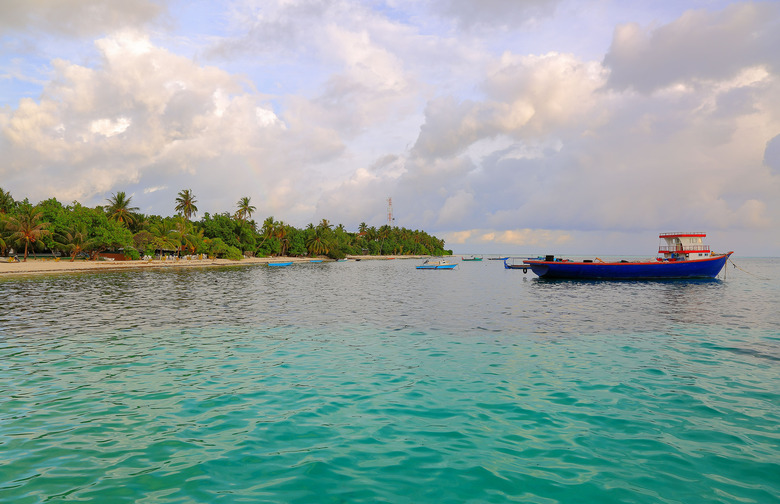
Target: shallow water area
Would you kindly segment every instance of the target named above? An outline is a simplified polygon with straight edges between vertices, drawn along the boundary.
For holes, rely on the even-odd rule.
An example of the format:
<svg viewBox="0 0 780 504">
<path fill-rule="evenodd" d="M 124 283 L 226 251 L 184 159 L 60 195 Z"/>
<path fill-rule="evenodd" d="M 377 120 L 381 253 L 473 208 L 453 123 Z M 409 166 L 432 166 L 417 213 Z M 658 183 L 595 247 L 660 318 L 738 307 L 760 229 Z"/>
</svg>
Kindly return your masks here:
<svg viewBox="0 0 780 504">
<path fill-rule="evenodd" d="M 779 259 L 734 259 L 746 272 L 730 268 L 724 280 L 668 282 L 545 282 L 494 261 L 463 263 L 455 271 L 421 271 L 409 260 L 300 264 L 280 269 L 258 266 L 172 271 L 89 273 L 0 281 L 0 380 L 6 393 L 0 396 L 0 502 L 91 501 L 109 502 L 663 502 L 780 502 L 780 281 Z"/>
</svg>

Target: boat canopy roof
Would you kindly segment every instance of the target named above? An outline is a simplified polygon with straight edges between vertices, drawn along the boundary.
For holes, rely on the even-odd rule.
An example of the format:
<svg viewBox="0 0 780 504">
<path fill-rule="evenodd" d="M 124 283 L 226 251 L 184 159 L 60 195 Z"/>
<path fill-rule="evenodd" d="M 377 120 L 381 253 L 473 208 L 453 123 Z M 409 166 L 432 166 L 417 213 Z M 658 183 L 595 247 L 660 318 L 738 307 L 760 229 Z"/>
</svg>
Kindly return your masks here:
<svg viewBox="0 0 780 504">
<path fill-rule="evenodd" d="M 687 237 L 706 237 L 706 233 L 698 231 L 691 232 L 671 232 L 661 233 L 658 238 L 664 238 Z"/>
</svg>

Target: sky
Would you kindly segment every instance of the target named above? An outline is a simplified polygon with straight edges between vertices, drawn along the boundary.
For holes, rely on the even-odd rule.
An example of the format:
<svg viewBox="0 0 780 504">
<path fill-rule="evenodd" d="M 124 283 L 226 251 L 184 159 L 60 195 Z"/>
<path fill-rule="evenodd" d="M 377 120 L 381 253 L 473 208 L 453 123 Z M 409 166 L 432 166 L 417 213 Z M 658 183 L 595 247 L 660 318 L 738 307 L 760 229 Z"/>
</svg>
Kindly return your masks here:
<svg viewBox="0 0 780 504">
<path fill-rule="evenodd" d="M 300 228 L 325 219 L 355 232 L 361 222 L 378 227 L 388 223 L 388 198 L 392 198 L 393 225 L 435 234 L 457 253 L 655 255 L 661 231 L 704 231 L 713 249 L 745 256 L 780 256 L 780 2 L 738 2 L 715 0 L 365 0 L 3 0 L 0 4 L 0 186 L 16 199 L 74 201 L 94 207 L 121 190 L 146 214 L 173 215 L 178 191 L 192 189 L 199 213 L 235 212 L 238 199 L 250 196 L 258 222 L 269 216 Z"/>
</svg>

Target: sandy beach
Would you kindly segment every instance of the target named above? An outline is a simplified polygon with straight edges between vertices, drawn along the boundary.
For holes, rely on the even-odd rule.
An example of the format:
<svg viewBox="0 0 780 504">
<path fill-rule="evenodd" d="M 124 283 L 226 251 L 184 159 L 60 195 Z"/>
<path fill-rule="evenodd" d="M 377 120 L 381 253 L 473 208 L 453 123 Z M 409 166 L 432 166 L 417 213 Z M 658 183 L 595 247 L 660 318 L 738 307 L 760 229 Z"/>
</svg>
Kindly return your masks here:
<svg viewBox="0 0 780 504">
<path fill-rule="evenodd" d="M 55 260 L 50 258 L 42 259 L 28 258 L 27 262 L 9 262 L 8 258 L 0 258 L 0 278 L 20 276 L 80 272 L 110 271 L 135 269 L 187 268 L 254 265 L 290 261 L 298 263 L 308 263 L 315 258 L 287 257 L 270 257 L 268 258 L 245 258 L 239 261 L 235 261 L 224 259 L 207 259 L 153 260 L 119 261 L 101 260 L 97 261 L 79 260 L 72 262 L 68 259 Z M 350 260 L 422 259 L 422 256 L 347 256 Z M 326 258 L 317 258 L 326 261 L 333 261 Z"/>
</svg>

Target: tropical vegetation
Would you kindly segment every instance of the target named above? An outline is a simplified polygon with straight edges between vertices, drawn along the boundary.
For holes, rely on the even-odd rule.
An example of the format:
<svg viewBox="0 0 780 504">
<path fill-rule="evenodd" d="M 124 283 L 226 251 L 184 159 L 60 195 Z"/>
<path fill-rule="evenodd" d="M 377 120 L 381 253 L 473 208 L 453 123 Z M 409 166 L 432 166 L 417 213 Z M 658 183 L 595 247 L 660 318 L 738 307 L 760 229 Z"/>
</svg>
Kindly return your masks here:
<svg viewBox="0 0 780 504">
<path fill-rule="evenodd" d="M 33 205 L 26 199 L 18 201 L 0 187 L 0 255 L 7 255 L 12 249 L 26 260 L 29 254 L 47 252 L 69 257 L 71 261 L 83 256 L 94 260 L 107 251 L 120 252 L 129 258 L 196 255 L 234 259 L 255 256 L 325 256 L 336 259 L 351 255 L 446 255 L 452 252 L 444 249 L 444 241 L 422 231 L 384 225 L 378 228 L 361 222 L 356 232 L 349 232 L 342 224 L 334 225 L 326 219 L 301 229 L 269 216 L 259 225 L 252 217 L 257 210 L 249 197 L 242 197 L 236 202 L 236 211 L 211 214 L 206 211 L 198 221 L 191 220 L 198 212 L 195 195 L 188 189 L 179 192 L 174 203 L 175 216 L 145 215 L 132 204 L 132 197 L 121 191 L 111 195 L 103 206 L 87 207 L 75 201 L 67 205 L 51 198 Z"/>
</svg>

